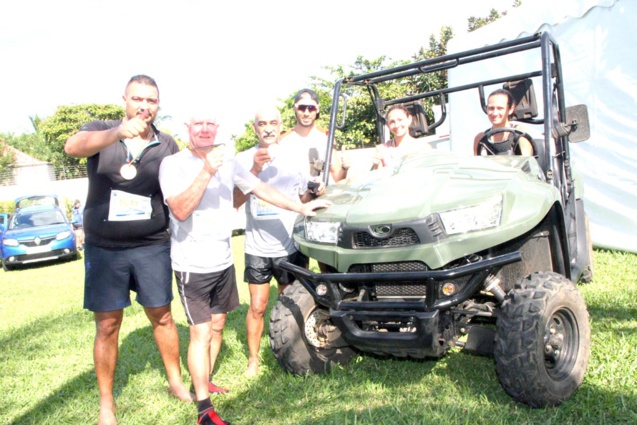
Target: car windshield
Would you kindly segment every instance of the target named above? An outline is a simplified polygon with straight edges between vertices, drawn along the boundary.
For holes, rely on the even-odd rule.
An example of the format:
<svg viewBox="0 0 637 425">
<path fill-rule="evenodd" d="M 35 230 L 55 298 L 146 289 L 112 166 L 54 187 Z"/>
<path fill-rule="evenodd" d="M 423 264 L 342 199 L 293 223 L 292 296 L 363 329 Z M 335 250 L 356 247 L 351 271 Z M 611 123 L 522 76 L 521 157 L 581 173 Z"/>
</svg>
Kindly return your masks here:
<svg viewBox="0 0 637 425">
<path fill-rule="evenodd" d="M 60 224 L 66 223 L 64 217 L 60 211 L 50 210 L 52 211 L 46 211 L 28 212 L 17 214 L 13 217 L 9 229 L 19 229 Z"/>
</svg>

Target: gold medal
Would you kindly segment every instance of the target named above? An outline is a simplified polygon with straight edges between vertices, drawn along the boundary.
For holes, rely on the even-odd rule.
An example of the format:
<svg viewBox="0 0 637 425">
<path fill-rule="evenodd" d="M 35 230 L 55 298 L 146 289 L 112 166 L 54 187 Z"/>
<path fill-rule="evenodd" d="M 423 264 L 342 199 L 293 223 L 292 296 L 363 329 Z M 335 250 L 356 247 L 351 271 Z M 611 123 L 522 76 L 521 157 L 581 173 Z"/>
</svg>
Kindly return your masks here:
<svg viewBox="0 0 637 425">
<path fill-rule="evenodd" d="M 127 180 L 131 180 L 136 177 L 137 172 L 136 167 L 131 164 L 132 163 L 127 163 L 122 166 L 120 170 L 120 173 L 123 178 Z"/>
</svg>

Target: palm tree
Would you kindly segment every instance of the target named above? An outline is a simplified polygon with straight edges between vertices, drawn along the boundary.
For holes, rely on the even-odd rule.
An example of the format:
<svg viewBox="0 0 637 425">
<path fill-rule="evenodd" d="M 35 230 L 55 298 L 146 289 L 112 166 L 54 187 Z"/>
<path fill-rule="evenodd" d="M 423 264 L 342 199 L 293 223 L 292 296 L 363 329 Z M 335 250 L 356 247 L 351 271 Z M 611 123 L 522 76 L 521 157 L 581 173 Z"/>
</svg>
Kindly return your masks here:
<svg viewBox="0 0 637 425">
<path fill-rule="evenodd" d="M 36 135 L 40 135 L 40 125 L 42 121 L 42 119 L 37 115 L 33 116 L 29 116 L 29 119 L 31 123 Z"/>
</svg>

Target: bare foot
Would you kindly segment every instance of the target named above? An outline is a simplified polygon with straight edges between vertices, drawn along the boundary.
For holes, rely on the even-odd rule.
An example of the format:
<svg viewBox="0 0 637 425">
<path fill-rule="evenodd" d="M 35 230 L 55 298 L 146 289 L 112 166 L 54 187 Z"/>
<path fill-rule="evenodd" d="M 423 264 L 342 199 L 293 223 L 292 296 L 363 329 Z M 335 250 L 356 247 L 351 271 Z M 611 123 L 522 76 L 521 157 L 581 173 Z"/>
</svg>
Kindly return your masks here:
<svg viewBox="0 0 637 425">
<path fill-rule="evenodd" d="M 115 415 L 115 410 L 112 404 L 110 406 L 102 405 L 100 407 L 100 411 L 99 416 L 98 425 L 116 425 L 117 423 Z"/>
<path fill-rule="evenodd" d="M 247 368 L 244 372 L 244 376 L 251 379 L 255 377 L 258 374 L 259 370 L 259 365 L 258 361 L 249 361 L 248 367 Z"/>
<path fill-rule="evenodd" d="M 175 397 L 184 402 L 189 403 L 193 402 L 196 398 L 195 394 L 188 391 L 184 385 L 181 383 L 179 384 L 170 386 L 170 393 Z"/>
</svg>

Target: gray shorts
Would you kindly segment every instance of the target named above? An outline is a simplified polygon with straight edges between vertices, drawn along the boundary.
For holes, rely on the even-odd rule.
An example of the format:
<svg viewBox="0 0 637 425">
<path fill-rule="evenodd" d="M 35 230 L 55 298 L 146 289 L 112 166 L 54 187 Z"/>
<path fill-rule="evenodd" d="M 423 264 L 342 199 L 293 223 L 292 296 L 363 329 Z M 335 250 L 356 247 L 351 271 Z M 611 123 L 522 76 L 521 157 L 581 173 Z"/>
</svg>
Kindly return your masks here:
<svg viewBox="0 0 637 425">
<path fill-rule="evenodd" d="M 85 277 L 84 308 L 96 312 L 103 312 L 120 310 L 131 305 L 130 291 L 136 292 L 136 301 L 143 306 L 149 308 L 161 307 L 170 304 L 173 298 L 172 287 L 172 274 L 170 254 L 170 240 L 159 244 L 132 248 L 105 248 L 85 243 L 84 259 L 85 263 Z"/>
<path fill-rule="evenodd" d="M 230 312 L 239 306 L 239 299 L 234 265 L 222 271 L 209 273 L 198 273 L 175 271 L 178 289 L 187 320 L 190 325 L 196 325 L 211 322 L 211 314 L 218 314 Z"/>
</svg>

